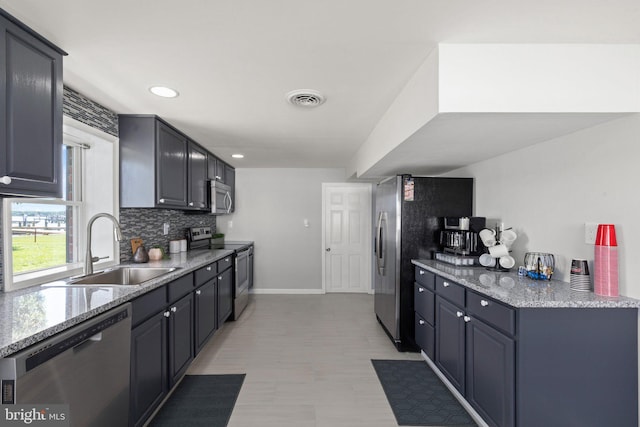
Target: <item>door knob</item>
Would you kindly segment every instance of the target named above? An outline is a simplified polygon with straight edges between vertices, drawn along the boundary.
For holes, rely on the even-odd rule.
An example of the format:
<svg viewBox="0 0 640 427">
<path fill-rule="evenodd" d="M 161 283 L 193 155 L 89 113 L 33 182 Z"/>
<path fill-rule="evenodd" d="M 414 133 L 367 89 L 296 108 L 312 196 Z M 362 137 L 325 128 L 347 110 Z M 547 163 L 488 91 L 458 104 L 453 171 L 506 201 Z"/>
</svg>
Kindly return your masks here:
<svg viewBox="0 0 640 427">
<path fill-rule="evenodd" d="M 331 248 L 326 248 L 325 250 L 326 252 L 330 252 L 331 250 Z"/>
</svg>

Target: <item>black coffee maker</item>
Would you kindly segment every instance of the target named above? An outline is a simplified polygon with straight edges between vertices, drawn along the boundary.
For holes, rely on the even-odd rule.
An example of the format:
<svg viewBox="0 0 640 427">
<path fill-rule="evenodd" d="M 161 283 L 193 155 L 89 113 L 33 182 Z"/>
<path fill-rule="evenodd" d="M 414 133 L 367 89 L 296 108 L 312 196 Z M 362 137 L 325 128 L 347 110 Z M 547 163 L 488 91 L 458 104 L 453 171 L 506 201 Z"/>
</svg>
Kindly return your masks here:
<svg viewBox="0 0 640 427">
<path fill-rule="evenodd" d="M 483 253 L 485 248 L 479 236 L 479 232 L 486 226 L 486 217 L 444 217 L 444 229 L 440 231 L 440 242 L 444 252 L 464 256 L 477 256 Z"/>
</svg>

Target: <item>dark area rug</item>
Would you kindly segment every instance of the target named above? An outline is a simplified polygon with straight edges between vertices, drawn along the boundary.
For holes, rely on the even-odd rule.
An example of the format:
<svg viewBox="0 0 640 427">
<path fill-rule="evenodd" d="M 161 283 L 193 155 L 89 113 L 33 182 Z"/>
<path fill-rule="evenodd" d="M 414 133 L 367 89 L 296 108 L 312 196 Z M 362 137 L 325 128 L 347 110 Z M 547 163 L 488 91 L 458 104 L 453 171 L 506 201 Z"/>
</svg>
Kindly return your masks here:
<svg viewBox="0 0 640 427">
<path fill-rule="evenodd" d="M 421 426 L 449 426 L 468 427 L 477 425 L 466 411 L 428 365 L 423 361 L 385 360 L 372 360 L 372 362 L 390 405 L 397 421 L 398 425 Z"/>
<path fill-rule="evenodd" d="M 246 374 L 233 375 L 188 375 L 184 377 L 181 383 L 151 422 L 149 426 L 158 427 L 173 427 L 194 426 L 223 427 L 227 425 Z"/>
</svg>

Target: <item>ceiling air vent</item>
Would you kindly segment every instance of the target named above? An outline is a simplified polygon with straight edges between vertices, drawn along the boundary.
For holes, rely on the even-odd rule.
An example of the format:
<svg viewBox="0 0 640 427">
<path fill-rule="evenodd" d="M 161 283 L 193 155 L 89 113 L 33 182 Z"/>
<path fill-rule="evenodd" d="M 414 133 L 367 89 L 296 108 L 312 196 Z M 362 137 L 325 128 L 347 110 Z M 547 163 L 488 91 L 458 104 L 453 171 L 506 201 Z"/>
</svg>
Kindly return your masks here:
<svg viewBox="0 0 640 427">
<path fill-rule="evenodd" d="M 313 107 L 317 107 L 325 102 L 325 97 L 319 92 L 314 90 L 304 89 L 290 91 L 286 96 L 288 102 L 292 104 L 292 105 L 309 108 Z"/>
</svg>

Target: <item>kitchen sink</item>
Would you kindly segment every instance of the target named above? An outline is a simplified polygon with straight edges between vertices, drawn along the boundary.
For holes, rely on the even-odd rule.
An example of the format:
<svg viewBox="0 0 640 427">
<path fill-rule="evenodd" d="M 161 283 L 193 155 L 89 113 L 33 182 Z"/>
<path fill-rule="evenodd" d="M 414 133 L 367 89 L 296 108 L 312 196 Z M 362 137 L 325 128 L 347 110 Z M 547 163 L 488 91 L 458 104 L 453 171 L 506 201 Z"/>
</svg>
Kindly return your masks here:
<svg viewBox="0 0 640 427">
<path fill-rule="evenodd" d="M 75 285 L 139 285 L 150 280 L 174 271 L 179 267 L 118 267 L 112 269 L 82 277 L 73 280 L 68 284 Z"/>
</svg>

